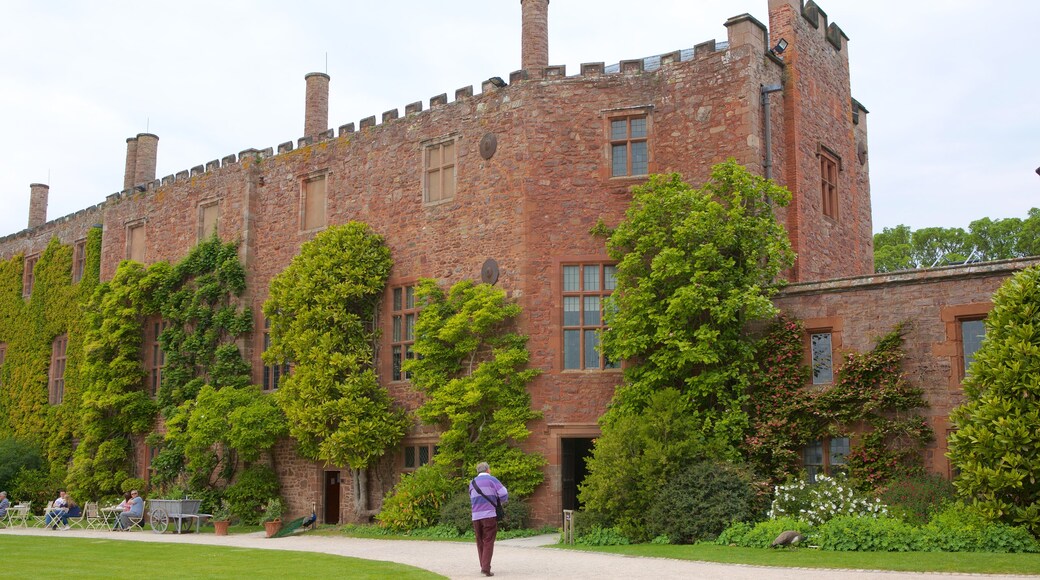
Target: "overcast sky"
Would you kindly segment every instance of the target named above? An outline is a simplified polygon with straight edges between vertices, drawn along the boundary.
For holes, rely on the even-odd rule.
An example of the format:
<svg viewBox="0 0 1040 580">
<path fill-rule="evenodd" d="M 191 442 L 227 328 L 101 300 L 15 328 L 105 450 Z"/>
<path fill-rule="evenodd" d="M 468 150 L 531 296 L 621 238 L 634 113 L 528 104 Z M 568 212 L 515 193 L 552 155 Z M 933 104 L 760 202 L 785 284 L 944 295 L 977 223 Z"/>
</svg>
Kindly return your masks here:
<svg viewBox="0 0 1040 580">
<path fill-rule="evenodd" d="M 317 70 L 330 74 L 330 128 L 346 124 L 414 102 L 469 86 L 479 93 L 481 81 L 520 69 L 520 2 L 515 0 L 250 1 L 198 2 L 0 0 L 0 237 L 26 227 L 30 182 L 50 184 L 48 220 L 97 204 L 122 187 L 127 138 L 146 131 L 160 136 L 157 173 L 159 178 L 250 148 L 264 149 L 303 135 L 304 74 Z M 964 227 L 977 218 L 1025 217 L 1030 207 L 1040 207 L 1040 113 L 1040 70 L 1036 55 L 1040 1 L 1017 0 L 989 3 L 976 0 L 819 0 L 819 5 L 848 35 L 853 94 L 868 110 L 874 232 L 894 225 Z M 726 39 L 725 19 L 746 12 L 768 24 L 767 0 L 552 0 L 549 9 L 549 61 L 576 75 L 582 62 L 615 63 Z"/>
</svg>

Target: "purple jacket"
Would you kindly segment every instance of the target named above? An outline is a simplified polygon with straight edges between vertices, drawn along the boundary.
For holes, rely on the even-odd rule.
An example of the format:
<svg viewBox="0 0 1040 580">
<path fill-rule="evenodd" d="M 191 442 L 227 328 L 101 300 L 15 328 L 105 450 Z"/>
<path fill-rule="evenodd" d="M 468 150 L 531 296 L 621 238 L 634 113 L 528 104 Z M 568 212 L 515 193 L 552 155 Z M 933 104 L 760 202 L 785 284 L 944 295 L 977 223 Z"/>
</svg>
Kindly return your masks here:
<svg viewBox="0 0 1040 580">
<path fill-rule="evenodd" d="M 474 482 L 479 486 L 481 492 L 494 502 L 496 495 L 504 505 L 508 500 L 508 492 L 505 486 L 495 477 L 486 473 L 481 473 L 470 483 L 469 487 L 472 515 L 472 520 L 476 520 L 496 517 L 495 505 L 484 499 L 474 488 Z"/>
</svg>

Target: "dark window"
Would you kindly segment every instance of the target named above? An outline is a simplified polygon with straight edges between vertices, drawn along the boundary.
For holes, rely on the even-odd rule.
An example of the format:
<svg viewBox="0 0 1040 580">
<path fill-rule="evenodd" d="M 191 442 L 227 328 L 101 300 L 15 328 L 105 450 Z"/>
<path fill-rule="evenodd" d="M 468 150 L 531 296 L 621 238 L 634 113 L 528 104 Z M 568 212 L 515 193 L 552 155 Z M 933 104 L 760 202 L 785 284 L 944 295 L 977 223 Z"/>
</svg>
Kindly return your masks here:
<svg viewBox="0 0 1040 580">
<path fill-rule="evenodd" d="M 821 151 L 820 156 L 822 202 L 823 215 L 836 220 L 838 219 L 838 163 L 836 159 L 825 152 Z"/>
<path fill-rule="evenodd" d="M 85 260 L 86 240 L 75 241 L 73 248 L 72 281 L 73 283 L 77 283 L 82 279 L 85 268 Z"/>
<path fill-rule="evenodd" d="M 967 373 L 972 363 L 974 362 L 975 354 L 981 346 L 981 344 L 985 336 L 985 327 L 984 320 L 980 319 L 975 319 L 971 320 L 959 320 L 962 343 L 963 365 L 964 372 Z"/>
<path fill-rule="evenodd" d="M 49 378 L 49 403 L 53 405 L 57 405 L 62 403 L 64 394 L 64 374 L 66 366 L 67 335 L 63 334 L 55 338 L 52 344 L 52 353 Z"/>
<path fill-rule="evenodd" d="M 149 394 L 153 397 L 157 396 L 161 386 L 162 370 L 165 364 L 165 355 L 161 347 L 160 338 L 161 333 L 166 329 L 167 323 L 157 318 L 153 318 L 148 323 L 145 340 L 145 346 L 147 354 L 147 386 Z"/>
<path fill-rule="evenodd" d="M 403 462 L 403 468 L 406 470 L 413 470 L 423 466 L 431 462 L 437 451 L 437 446 L 433 444 L 419 444 L 415 445 L 407 445 L 404 447 Z"/>
<path fill-rule="evenodd" d="M 616 269 L 615 265 L 595 264 L 583 264 L 581 265 L 563 265 L 562 270 L 562 288 L 564 369 L 585 370 L 617 368 L 618 364 L 605 358 L 599 350 L 599 335 L 605 329 L 604 314 L 604 299 L 612 293 L 616 285 Z"/>
<path fill-rule="evenodd" d="M 846 437 L 836 437 L 813 440 L 803 449 L 803 464 L 807 472 L 807 481 L 814 484 L 820 474 L 831 476 L 846 472 L 845 464 L 850 448 L 850 440 Z"/>
<path fill-rule="evenodd" d="M 647 175 L 648 171 L 647 115 L 640 115 L 620 118 L 610 119 L 611 173 L 611 177 Z"/>
<path fill-rule="evenodd" d="M 811 364 L 813 380 L 813 384 L 831 384 L 833 381 L 833 367 L 832 336 L 830 332 L 820 332 L 810 334 L 811 352 Z"/>
<path fill-rule="evenodd" d="M 39 257 L 38 255 L 26 256 L 24 260 L 23 281 L 23 297 L 27 298 L 31 295 L 34 284 L 34 269 Z"/>
<path fill-rule="evenodd" d="M 282 364 L 265 365 L 263 369 L 263 391 L 272 391 L 277 389 L 281 380 L 290 373 L 290 366 L 287 362 Z M 269 350 L 271 344 L 270 331 L 270 320 L 265 318 L 263 337 L 263 351 Z"/>
<path fill-rule="evenodd" d="M 414 286 L 403 286 L 392 289 L 392 329 L 391 342 L 392 364 L 392 380 L 397 381 L 410 379 L 411 375 L 401 369 L 404 361 L 414 358 L 413 349 L 415 324 L 418 314 L 418 310 L 415 305 Z"/>
</svg>

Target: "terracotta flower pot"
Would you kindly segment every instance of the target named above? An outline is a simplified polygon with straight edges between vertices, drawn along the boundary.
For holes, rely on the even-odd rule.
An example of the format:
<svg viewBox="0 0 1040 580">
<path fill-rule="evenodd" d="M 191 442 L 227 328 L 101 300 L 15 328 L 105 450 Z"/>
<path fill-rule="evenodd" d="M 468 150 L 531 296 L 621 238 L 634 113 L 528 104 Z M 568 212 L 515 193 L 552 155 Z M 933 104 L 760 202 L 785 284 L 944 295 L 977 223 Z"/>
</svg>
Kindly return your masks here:
<svg viewBox="0 0 1040 580">
<path fill-rule="evenodd" d="M 270 521 L 264 522 L 266 533 L 266 537 L 270 538 L 281 529 L 282 524 L 281 520 Z"/>
<path fill-rule="evenodd" d="M 221 520 L 217 521 L 213 521 L 215 531 L 215 535 L 220 536 L 224 536 L 228 535 L 228 530 L 230 522 L 227 520 Z"/>
</svg>

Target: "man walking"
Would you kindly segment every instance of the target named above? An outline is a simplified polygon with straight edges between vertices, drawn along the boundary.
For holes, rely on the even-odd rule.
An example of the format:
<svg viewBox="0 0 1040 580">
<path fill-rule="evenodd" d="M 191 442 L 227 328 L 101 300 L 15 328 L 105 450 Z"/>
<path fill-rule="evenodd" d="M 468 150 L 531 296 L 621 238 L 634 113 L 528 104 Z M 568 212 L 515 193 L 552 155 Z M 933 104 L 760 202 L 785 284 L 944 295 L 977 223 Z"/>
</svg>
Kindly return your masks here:
<svg viewBox="0 0 1040 580">
<path fill-rule="evenodd" d="M 498 527 L 498 520 L 496 506 L 506 503 L 508 499 L 508 492 L 505 486 L 496 478 L 490 474 L 488 463 L 482 462 L 477 465 L 477 475 L 470 483 L 469 490 L 471 502 L 472 520 L 475 534 L 479 560 L 482 574 L 486 576 L 493 576 L 491 569 L 491 564 Z"/>
</svg>

